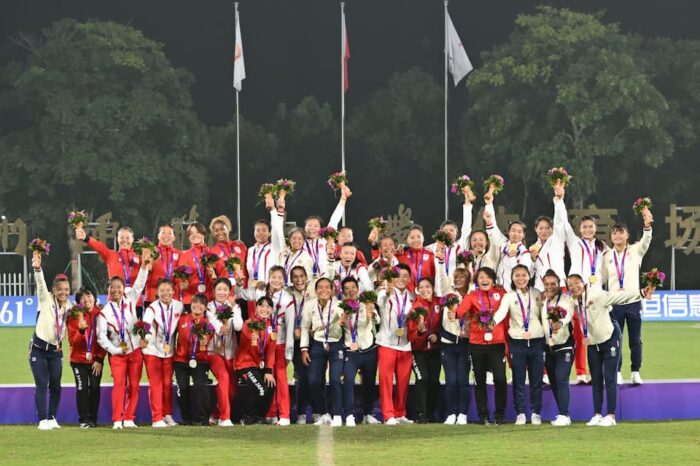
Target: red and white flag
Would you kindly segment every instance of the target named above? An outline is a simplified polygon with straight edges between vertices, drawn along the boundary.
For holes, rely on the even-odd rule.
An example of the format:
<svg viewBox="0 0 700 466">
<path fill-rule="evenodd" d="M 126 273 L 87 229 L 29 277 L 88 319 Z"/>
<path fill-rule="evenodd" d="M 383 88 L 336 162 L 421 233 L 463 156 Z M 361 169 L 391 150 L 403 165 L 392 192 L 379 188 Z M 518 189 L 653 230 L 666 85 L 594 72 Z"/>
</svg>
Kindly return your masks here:
<svg viewBox="0 0 700 466">
<path fill-rule="evenodd" d="M 349 45 L 346 26 L 345 19 L 345 14 L 343 9 L 342 14 L 342 52 L 343 74 L 343 90 L 347 91 L 349 87 L 348 72 L 348 61 L 350 57 Z"/>
<path fill-rule="evenodd" d="M 233 86 L 239 93 L 242 89 L 242 81 L 246 77 L 241 34 L 238 11 L 236 8 L 235 19 L 235 51 L 234 58 L 233 81 Z"/>
</svg>

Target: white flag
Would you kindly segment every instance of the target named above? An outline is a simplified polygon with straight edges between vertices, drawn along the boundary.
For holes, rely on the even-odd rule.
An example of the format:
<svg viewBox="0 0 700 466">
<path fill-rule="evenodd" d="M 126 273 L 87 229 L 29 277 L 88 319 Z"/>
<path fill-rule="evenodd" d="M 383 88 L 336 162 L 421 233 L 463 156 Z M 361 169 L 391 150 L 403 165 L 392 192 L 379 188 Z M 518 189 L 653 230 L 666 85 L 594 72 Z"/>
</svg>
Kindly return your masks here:
<svg viewBox="0 0 700 466">
<path fill-rule="evenodd" d="M 235 20 L 235 50 L 234 61 L 233 82 L 233 86 L 239 93 L 242 89 L 242 81 L 246 77 L 244 61 L 242 41 L 240 28 L 238 11 L 236 9 Z"/>
<path fill-rule="evenodd" d="M 473 68 L 461 41 L 446 9 L 445 10 L 445 53 L 447 54 L 448 68 L 453 77 L 455 87 Z"/>
</svg>

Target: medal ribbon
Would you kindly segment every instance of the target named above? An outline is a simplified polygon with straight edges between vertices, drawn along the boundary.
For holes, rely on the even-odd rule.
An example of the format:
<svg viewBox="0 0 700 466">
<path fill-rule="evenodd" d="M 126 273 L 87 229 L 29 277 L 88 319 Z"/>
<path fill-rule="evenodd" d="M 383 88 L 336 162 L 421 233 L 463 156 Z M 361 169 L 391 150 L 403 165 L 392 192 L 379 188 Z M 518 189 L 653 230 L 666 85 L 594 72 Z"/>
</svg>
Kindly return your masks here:
<svg viewBox="0 0 700 466">
<path fill-rule="evenodd" d="M 302 317 L 302 313 L 304 305 L 305 300 L 305 296 L 303 295 L 299 306 L 297 306 L 297 304 L 296 297 L 292 294 L 294 304 L 295 312 L 295 328 L 301 327 L 300 326 L 300 325 Z"/>
<path fill-rule="evenodd" d="M 253 254 L 253 267 L 254 271 L 253 276 L 254 280 L 258 280 L 259 276 L 259 268 L 261 260 L 262 255 L 269 245 L 269 243 L 265 243 L 262 247 L 256 244 L 257 255 Z"/>
<path fill-rule="evenodd" d="M 64 320 L 66 315 L 65 311 L 63 316 L 59 316 L 59 307 L 57 303 L 55 303 L 54 306 L 55 325 L 56 339 L 57 342 L 56 347 L 60 346 L 61 338 L 63 331 L 64 324 Z"/>
<path fill-rule="evenodd" d="M 124 306 L 121 302 L 121 320 L 120 320 L 117 309 L 115 307 L 113 302 L 109 302 L 112 309 L 114 317 L 116 321 L 119 328 L 120 341 L 125 341 L 125 321 Z"/>
<path fill-rule="evenodd" d="M 519 294 L 516 290 L 516 295 L 518 299 L 520 308 L 521 310 L 521 314 L 525 331 L 527 332 L 529 328 L 530 315 L 531 307 L 531 296 L 528 288 L 528 297 L 527 316 L 525 313 L 525 309 L 524 304 Z"/>
<path fill-rule="evenodd" d="M 396 290 L 394 290 L 395 299 L 397 304 L 397 328 L 403 328 L 403 320 L 407 303 L 408 296 L 408 292 L 404 290 L 404 296 L 403 303 L 400 302 L 400 299 Z M 399 305 L 401 305 L 401 308 L 399 312 Z"/>
<path fill-rule="evenodd" d="M 192 346 L 192 349 L 190 353 L 190 360 L 194 360 L 196 359 L 196 355 L 197 349 L 199 342 L 199 338 L 195 334 L 193 331 L 194 324 L 194 320 L 191 320 L 190 325 L 190 342 Z"/>
<path fill-rule="evenodd" d="M 170 279 L 172 275 L 173 269 L 173 265 L 174 261 L 173 260 L 172 249 L 170 249 L 170 255 L 168 258 L 167 250 L 165 254 L 162 249 L 159 245 L 158 250 L 165 269 L 166 278 Z"/>
<path fill-rule="evenodd" d="M 585 253 L 588 255 L 591 275 L 596 276 L 596 270 L 598 254 L 599 252 L 597 248 L 594 243 L 594 254 L 592 255 L 589 247 L 585 239 L 581 240 L 585 249 Z M 584 256 L 584 251 L 582 248 L 582 263 Z"/>
<path fill-rule="evenodd" d="M 268 341 L 268 337 L 269 333 L 267 325 L 266 328 L 262 335 L 259 336 L 259 342 L 258 347 L 260 362 L 265 363 L 265 354 Z"/>
<path fill-rule="evenodd" d="M 415 285 L 417 286 L 422 276 L 423 261 L 422 258 L 422 250 L 418 254 L 417 262 L 414 258 L 413 251 L 409 250 L 409 257 L 413 271 L 417 271 L 414 278 Z"/>
<path fill-rule="evenodd" d="M 197 271 L 200 286 L 201 285 L 205 283 L 204 270 L 201 264 L 201 257 L 203 256 L 197 256 L 197 253 L 195 247 L 191 249 Z"/>
<path fill-rule="evenodd" d="M 621 260 L 618 264 L 618 258 L 617 251 L 614 250 L 613 253 L 614 261 L 618 278 L 619 287 L 622 291 L 624 283 L 625 266 L 625 262 L 627 251 L 627 247 L 625 247 Z"/>
<path fill-rule="evenodd" d="M 325 325 L 324 338 L 324 343 L 328 343 L 329 334 L 331 317 L 332 303 L 332 298 L 331 298 L 328 304 L 328 316 L 327 321 Z M 323 326 L 323 314 L 321 305 L 317 303 L 320 319 L 321 319 L 321 323 Z"/>
<path fill-rule="evenodd" d="M 587 286 L 584 291 L 583 302 L 580 297 L 578 298 L 579 310 L 579 316 L 581 317 L 581 321 L 583 333 L 585 338 L 589 337 L 588 336 L 587 315 L 586 309 L 587 303 Z"/>
<path fill-rule="evenodd" d="M 117 254 L 118 254 L 118 259 L 122 266 L 125 277 L 126 286 L 129 287 L 131 286 L 131 274 L 133 266 L 133 255 L 131 260 L 128 260 L 128 251 L 126 254 L 126 259 L 125 261 L 122 255 L 122 250 L 120 249 Z M 130 263 L 127 270 L 126 262 Z"/>
<path fill-rule="evenodd" d="M 165 310 L 161 302 L 159 300 L 159 305 L 161 312 L 161 318 L 163 325 L 163 330 L 166 344 L 169 344 L 170 340 L 170 335 L 172 327 L 173 307 L 172 302 L 168 308 L 168 319 L 166 320 L 165 314 Z"/>
</svg>

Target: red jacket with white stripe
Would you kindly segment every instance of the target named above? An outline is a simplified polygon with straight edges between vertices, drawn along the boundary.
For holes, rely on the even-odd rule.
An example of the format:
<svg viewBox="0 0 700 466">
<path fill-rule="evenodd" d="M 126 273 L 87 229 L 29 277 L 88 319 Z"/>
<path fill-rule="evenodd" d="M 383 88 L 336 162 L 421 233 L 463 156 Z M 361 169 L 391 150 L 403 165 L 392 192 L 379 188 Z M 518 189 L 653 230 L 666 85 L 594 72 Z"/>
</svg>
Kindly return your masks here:
<svg viewBox="0 0 700 466">
<path fill-rule="evenodd" d="M 140 258 L 134 254 L 133 249 L 124 249 L 120 248 L 118 252 L 109 248 L 103 243 L 92 237 L 88 237 L 86 241 L 87 246 L 95 251 L 106 265 L 107 269 L 108 279 L 118 275 L 126 282 L 127 286 L 133 286 L 136 280 L 140 267 Z"/>
<path fill-rule="evenodd" d="M 187 289 L 183 290 L 179 290 L 179 284 L 176 284 L 176 292 L 181 291 L 183 304 L 190 304 L 193 296 L 199 292 L 200 278 L 200 273 L 206 290 L 202 292 L 205 293 L 209 302 L 213 299 L 213 293 L 212 286 L 215 279 L 210 276 L 206 268 L 201 263 L 202 256 L 206 253 L 215 253 L 215 251 L 205 245 L 197 245 L 185 251 L 181 252 L 177 266 L 189 266 L 192 271 L 188 281 L 189 285 Z M 215 272 L 217 276 L 229 276 L 220 257 L 214 267 Z"/>
<path fill-rule="evenodd" d="M 172 280 L 172 273 L 178 266 L 178 261 L 182 252 L 175 248 L 158 245 L 158 250 L 160 255 L 158 259 L 154 261 L 146 286 L 146 296 L 145 300 L 150 303 L 157 299 L 156 293 L 158 281 L 164 278 L 168 278 Z"/>
<path fill-rule="evenodd" d="M 425 248 L 418 249 L 410 248 L 406 248 L 402 254 L 396 256 L 399 262 L 408 265 L 411 269 L 411 280 L 408 286 L 409 291 L 414 292 L 418 283 L 421 278 L 426 277 L 434 279 L 436 274 L 434 260 L 434 254 Z"/>
<path fill-rule="evenodd" d="M 234 369 L 241 370 L 253 367 L 260 368 L 261 356 L 261 351 L 265 365 L 262 369 L 267 373 L 271 373 L 275 363 L 275 352 L 276 346 L 275 342 L 270 339 L 271 323 L 268 318 L 266 321 L 266 330 L 259 333 L 258 341 L 256 345 L 251 344 L 251 331 L 248 326 L 249 319 L 245 321 L 241 333 L 239 345 L 234 362 Z"/>
<path fill-rule="evenodd" d="M 174 362 L 188 363 L 191 358 L 192 351 L 196 343 L 197 347 L 195 353 L 195 359 L 199 362 L 208 363 L 208 353 L 206 347 L 211 336 L 208 336 L 203 350 L 197 339 L 191 335 L 191 328 L 195 320 L 192 314 L 184 314 L 179 317 L 177 328 L 175 353 L 174 358 Z M 199 322 L 209 323 L 203 315 L 199 320 Z"/>
<path fill-rule="evenodd" d="M 68 317 L 67 322 L 68 337 L 70 346 L 70 363 L 90 364 L 96 361 L 102 364 L 107 352 L 97 343 L 97 331 L 96 319 L 100 312 L 100 310 L 96 305 L 84 318 L 86 323 L 86 328 L 81 330 L 79 327 L 79 319 L 76 317 Z M 89 360 L 85 357 L 88 350 L 88 341 L 91 341 L 91 346 L 92 360 Z"/>
<path fill-rule="evenodd" d="M 501 301 L 506 294 L 504 290 L 500 288 L 492 288 L 487 292 L 478 289 L 465 296 L 456 310 L 456 314 L 459 319 L 466 316 L 470 323 L 470 335 L 469 340 L 471 344 L 486 345 L 504 344 L 506 341 L 506 323 L 508 319 L 505 319 L 493 328 L 492 332 L 493 338 L 489 341 L 484 340 L 484 334 L 488 331 L 479 325 L 479 313 L 490 309 L 492 317 L 499 308 Z"/>
<path fill-rule="evenodd" d="M 437 349 L 439 346 L 440 317 L 441 315 L 440 311 L 439 298 L 435 297 L 431 301 L 427 301 L 419 295 L 412 306 L 412 310 L 418 308 L 425 308 L 428 312 L 424 319 L 425 332 L 420 333 L 418 329 L 418 321 L 409 319 L 407 325 L 408 339 L 411 343 L 412 351 L 427 351 Z M 438 337 L 436 342 L 429 345 L 428 336 L 435 335 Z"/>
</svg>

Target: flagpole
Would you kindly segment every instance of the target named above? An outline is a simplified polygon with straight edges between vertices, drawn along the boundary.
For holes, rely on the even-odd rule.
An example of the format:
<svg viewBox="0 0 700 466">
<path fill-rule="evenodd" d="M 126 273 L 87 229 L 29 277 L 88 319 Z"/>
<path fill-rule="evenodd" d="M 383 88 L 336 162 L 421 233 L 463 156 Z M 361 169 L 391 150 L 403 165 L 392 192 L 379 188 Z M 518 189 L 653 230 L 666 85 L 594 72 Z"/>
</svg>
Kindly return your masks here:
<svg viewBox="0 0 700 466">
<path fill-rule="evenodd" d="M 239 92 L 236 88 L 236 158 L 237 188 L 237 239 L 241 241 L 241 193 L 240 160 L 240 132 L 239 109 Z M 238 17 L 238 8 L 239 2 L 234 2 L 235 8 L 235 24 L 238 25 L 239 18 Z"/>
<path fill-rule="evenodd" d="M 344 78 L 345 74 L 345 35 L 348 31 L 344 31 L 345 27 L 345 15 L 344 10 L 345 2 L 340 2 L 341 12 L 341 49 L 340 57 L 341 65 L 340 81 L 341 99 L 341 170 L 346 171 L 345 160 L 345 134 L 344 130 L 345 110 L 345 82 Z M 344 226 L 346 221 L 345 211 L 342 218 L 343 224 Z"/>
<path fill-rule="evenodd" d="M 448 220 L 449 202 L 448 194 L 449 190 L 448 179 L 448 65 L 447 32 L 447 12 L 448 0 L 444 0 L 444 28 L 445 32 L 444 63 L 444 181 L 445 185 L 444 188 L 445 220 Z"/>
</svg>

